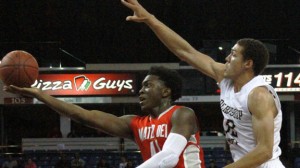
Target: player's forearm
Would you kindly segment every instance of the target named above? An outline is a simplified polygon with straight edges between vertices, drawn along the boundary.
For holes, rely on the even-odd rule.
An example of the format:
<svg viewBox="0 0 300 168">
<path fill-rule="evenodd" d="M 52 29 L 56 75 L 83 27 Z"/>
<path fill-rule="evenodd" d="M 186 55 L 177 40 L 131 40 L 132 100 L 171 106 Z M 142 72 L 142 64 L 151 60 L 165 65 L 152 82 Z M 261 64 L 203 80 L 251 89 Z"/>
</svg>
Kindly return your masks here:
<svg viewBox="0 0 300 168">
<path fill-rule="evenodd" d="M 225 168 L 237 168 L 235 167 L 242 168 L 255 168 L 268 161 L 272 156 L 272 152 L 269 152 L 270 150 L 266 148 L 262 147 L 260 148 L 256 147 L 253 151 L 250 152 L 246 155 L 237 161 L 231 164 L 226 166 Z"/>
<path fill-rule="evenodd" d="M 34 97 L 46 104 L 49 107 L 58 113 L 58 114 L 66 116 L 77 122 L 90 127 L 99 129 L 100 130 L 111 135 L 127 138 L 131 138 L 131 133 L 128 126 L 124 121 L 125 119 L 123 120 L 116 116 L 112 114 L 97 110 L 88 110 L 84 109 L 77 105 L 65 102 L 55 98 L 49 95 L 40 93 L 37 93 Z"/>
<path fill-rule="evenodd" d="M 164 167 L 175 167 L 177 164 L 179 160 L 179 157 L 182 152 L 186 146 L 187 142 L 186 138 L 183 135 L 175 133 L 170 133 L 168 136 L 168 137 L 164 144 L 163 149 L 159 152 L 157 153 L 149 159 L 139 166 L 136 168 Z"/>
<path fill-rule="evenodd" d="M 219 70 L 224 69 L 225 65 L 221 65 L 213 66 L 217 64 L 216 63 L 212 58 L 198 51 L 188 43 L 188 42 L 175 32 L 153 16 L 151 16 L 146 19 L 145 18 L 145 23 L 149 26 L 156 35 L 165 46 L 180 59 L 186 62 L 203 73 L 211 77 L 217 81 L 220 81 L 224 72 Z"/>
</svg>

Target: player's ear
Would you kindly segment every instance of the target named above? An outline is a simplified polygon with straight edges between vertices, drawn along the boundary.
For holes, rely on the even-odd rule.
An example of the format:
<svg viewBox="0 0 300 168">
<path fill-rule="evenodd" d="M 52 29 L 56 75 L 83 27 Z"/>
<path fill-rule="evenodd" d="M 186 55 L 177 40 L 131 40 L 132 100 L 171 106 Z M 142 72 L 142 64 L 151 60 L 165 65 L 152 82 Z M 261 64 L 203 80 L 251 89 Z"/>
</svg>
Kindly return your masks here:
<svg viewBox="0 0 300 168">
<path fill-rule="evenodd" d="M 253 60 L 251 59 L 249 59 L 245 61 L 244 64 L 245 68 L 250 69 L 248 68 L 253 68 Z"/>
<path fill-rule="evenodd" d="M 169 97 L 171 94 L 171 89 L 167 87 L 166 87 L 162 89 L 162 96 L 165 97 Z"/>
</svg>

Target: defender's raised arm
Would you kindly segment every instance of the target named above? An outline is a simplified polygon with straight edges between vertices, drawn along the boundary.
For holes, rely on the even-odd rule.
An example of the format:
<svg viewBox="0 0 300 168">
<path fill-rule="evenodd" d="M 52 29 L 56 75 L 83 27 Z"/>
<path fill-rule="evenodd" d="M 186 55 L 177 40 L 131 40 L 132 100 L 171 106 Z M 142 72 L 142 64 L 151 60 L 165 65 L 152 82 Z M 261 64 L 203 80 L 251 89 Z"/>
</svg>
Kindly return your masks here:
<svg viewBox="0 0 300 168">
<path fill-rule="evenodd" d="M 135 13 L 131 16 L 127 16 L 126 19 L 127 21 L 142 22 L 148 25 L 156 35 L 168 49 L 172 52 L 180 59 L 186 62 L 205 74 L 219 82 L 223 79 L 224 69 L 225 71 L 225 65 L 220 63 L 215 62 L 212 58 L 198 51 L 194 48 L 185 40 L 175 32 L 159 20 L 153 15 L 146 10 L 137 0 L 120 0 L 123 4 Z"/>
</svg>

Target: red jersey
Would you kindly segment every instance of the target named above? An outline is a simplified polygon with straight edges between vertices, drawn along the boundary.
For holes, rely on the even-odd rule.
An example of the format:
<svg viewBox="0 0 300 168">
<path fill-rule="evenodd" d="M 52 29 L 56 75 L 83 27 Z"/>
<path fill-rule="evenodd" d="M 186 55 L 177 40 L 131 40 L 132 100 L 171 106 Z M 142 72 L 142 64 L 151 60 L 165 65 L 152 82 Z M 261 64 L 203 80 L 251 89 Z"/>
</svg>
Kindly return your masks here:
<svg viewBox="0 0 300 168">
<path fill-rule="evenodd" d="M 158 118 L 151 118 L 148 114 L 148 116 L 141 117 L 137 116 L 132 119 L 131 124 L 131 128 L 134 134 L 135 140 L 139 147 L 144 161 L 150 158 L 157 153 L 162 150 L 164 144 L 171 130 L 172 126 L 171 122 L 171 118 L 173 114 L 177 109 L 182 106 L 173 106 L 164 112 L 160 114 Z M 196 134 L 192 134 L 184 150 L 181 154 L 179 158 L 179 162 L 177 163 L 176 168 L 205 168 L 203 152 L 202 148 L 200 146 L 200 133 L 199 130 Z"/>
</svg>

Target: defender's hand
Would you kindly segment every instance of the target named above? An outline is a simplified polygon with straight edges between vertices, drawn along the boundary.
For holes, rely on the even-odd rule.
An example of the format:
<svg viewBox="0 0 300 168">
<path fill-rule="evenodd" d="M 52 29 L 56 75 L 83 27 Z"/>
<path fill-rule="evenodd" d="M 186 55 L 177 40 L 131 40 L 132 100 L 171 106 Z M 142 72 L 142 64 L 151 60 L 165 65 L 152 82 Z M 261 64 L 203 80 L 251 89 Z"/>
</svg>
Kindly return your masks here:
<svg viewBox="0 0 300 168">
<path fill-rule="evenodd" d="M 137 0 L 121 0 L 121 3 L 125 6 L 132 10 L 135 13 L 131 16 L 127 16 L 126 19 L 128 21 L 141 22 L 145 22 L 150 18 L 154 16 L 148 12 L 144 7 L 139 4 Z"/>
</svg>

